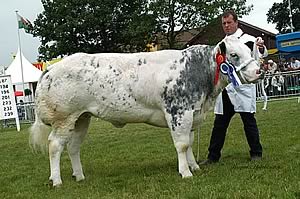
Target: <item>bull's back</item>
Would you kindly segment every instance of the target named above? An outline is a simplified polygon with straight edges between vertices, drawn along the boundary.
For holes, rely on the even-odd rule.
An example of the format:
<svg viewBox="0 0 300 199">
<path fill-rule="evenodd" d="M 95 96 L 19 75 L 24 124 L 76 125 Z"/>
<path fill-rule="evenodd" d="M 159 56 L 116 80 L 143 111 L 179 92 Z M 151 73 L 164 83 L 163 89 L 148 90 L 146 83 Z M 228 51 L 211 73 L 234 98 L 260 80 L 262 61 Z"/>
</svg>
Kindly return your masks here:
<svg viewBox="0 0 300 199">
<path fill-rule="evenodd" d="M 50 67 L 48 72 L 43 75 L 37 89 L 37 105 L 40 115 L 50 124 L 59 117 L 63 118 L 67 117 L 71 114 L 79 115 L 85 112 L 89 112 L 94 115 L 108 121 L 115 122 L 122 121 L 126 123 L 133 122 L 144 122 L 159 126 L 166 126 L 164 115 L 162 108 L 160 93 L 163 91 L 163 87 L 159 85 L 168 77 L 157 77 L 156 74 L 160 74 L 159 70 L 162 70 L 162 64 L 159 68 L 155 68 L 158 63 L 150 63 L 155 59 L 145 56 L 142 60 L 143 54 L 138 57 L 125 56 L 122 54 L 108 54 L 111 56 L 105 56 L 101 54 L 95 56 L 84 54 L 76 54 Z"/>
</svg>

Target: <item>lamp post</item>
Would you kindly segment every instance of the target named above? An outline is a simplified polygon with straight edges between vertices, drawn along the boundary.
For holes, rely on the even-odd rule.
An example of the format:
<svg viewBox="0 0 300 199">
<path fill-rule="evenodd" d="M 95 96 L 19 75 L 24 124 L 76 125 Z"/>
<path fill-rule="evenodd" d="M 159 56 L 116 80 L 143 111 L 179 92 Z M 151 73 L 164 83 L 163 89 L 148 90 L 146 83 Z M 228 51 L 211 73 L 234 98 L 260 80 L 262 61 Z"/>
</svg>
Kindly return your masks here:
<svg viewBox="0 0 300 199">
<path fill-rule="evenodd" d="M 292 17 L 291 5 L 290 0 L 288 0 L 288 2 L 289 6 L 288 4 L 289 9 L 289 13 L 290 23 L 290 27 L 292 33 L 294 28 L 293 26 Z"/>
</svg>

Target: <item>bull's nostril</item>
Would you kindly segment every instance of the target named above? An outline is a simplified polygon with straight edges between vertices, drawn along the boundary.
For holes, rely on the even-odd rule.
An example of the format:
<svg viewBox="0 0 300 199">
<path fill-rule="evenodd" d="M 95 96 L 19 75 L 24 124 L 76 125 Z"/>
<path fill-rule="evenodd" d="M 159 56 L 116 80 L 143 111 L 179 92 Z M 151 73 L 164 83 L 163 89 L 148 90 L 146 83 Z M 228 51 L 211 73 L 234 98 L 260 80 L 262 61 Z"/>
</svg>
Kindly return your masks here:
<svg viewBox="0 0 300 199">
<path fill-rule="evenodd" d="M 260 74 L 261 72 L 261 70 L 256 70 L 256 74 Z"/>
</svg>

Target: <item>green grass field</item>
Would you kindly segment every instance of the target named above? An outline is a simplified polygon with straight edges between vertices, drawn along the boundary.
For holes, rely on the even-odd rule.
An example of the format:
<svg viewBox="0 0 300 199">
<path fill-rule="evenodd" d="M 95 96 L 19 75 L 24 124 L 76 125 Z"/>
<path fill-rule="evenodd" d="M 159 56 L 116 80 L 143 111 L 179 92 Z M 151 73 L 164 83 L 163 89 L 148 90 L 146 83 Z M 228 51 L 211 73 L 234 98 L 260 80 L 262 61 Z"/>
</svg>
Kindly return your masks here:
<svg viewBox="0 0 300 199">
<path fill-rule="evenodd" d="M 61 167 L 63 186 L 56 189 L 50 189 L 48 185 L 49 169 L 48 155 L 33 154 L 28 144 L 28 126 L 24 125 L 19 133 L 13 128 L 0 129 L 0 198 L 71 198 L 137 198 L 176 198 L 180 199 L 191 198 L 279 198 L 300 198 L 300 105 L 294 100 L 269 102 L 268 111 L 261 111 L 262 104 L 258 104 L 258 111 L 256 115 L 261 135 L 261 140 L 264 149 L 263 160 L 259 162 L 250 162 L 248 148 L 241 121 L 238 114 L 233 118 L 226 140 L 221 161 L 215 165 L 207 166 L 195 173 L 193 178 L 181 179 L 177 171 L 177 156 L 168 129 L 158 128 L 142 124 L 130 124 L 121 129 L 114 128 L 111 124 L 93 119 L 88 135 L 83 143 L 81 157 L 86 180 L 79 183 L 73 181 L 70 161 L 65 151 L 61 159 Z M 211 112 L 201 127 L 200 160 L 205 160 L 214 116 Z M 195 138 L 194 152 L 196 155 L 197 142 Z"/>
</svg>

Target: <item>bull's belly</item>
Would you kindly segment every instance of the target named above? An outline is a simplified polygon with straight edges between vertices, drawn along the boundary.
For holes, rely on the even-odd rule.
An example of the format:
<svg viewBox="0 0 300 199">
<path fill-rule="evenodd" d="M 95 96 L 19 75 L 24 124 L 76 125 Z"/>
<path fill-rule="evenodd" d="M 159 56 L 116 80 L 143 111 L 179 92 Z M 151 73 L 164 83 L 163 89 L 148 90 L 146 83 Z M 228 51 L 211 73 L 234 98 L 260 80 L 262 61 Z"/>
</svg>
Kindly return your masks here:
<svg viewBox="0 0 300 199">
<path fill-rule="evenodd" d="M 160 109 L 140 108 L 128 108 L 125 110 L 118 110 L 109 108 L 99 110 L 98 108 L 96 112 L 90 109 L 90 111 L 88 111 L 96 117 L 109 122 L 113 124 L 116 127 L 122 127 L 126 125 L 128 123 L 146 123 L 154 126 L 161 127 L 168 127 L 163 111 L 159 110 Z"/>
</svg>

